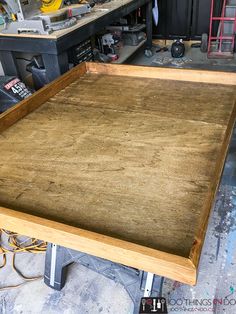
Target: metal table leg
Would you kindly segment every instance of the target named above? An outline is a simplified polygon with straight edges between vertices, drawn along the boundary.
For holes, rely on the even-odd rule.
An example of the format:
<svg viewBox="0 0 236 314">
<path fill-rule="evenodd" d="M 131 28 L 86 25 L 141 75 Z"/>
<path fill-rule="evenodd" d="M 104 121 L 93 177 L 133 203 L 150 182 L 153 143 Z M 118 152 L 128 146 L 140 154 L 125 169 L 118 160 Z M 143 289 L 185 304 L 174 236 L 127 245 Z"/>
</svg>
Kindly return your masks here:
<svg viewBox="0 0 236 314">
<path fill-rule="evenodd" d="M 63 53 L 58 55 L 52 54 L 42 54 L 42 57 L 43 61 L 46 71 L 47 77 L 50 83 L 52 81 L 69 70 L 69 67 L 68 56 L 66 52 Z"/>
<path fill-rule="evenodd" d="M 147 41 L 146 45 L 145 54 L 147 57 L 151 57 L 152 55 L 152 35 L 153 31 L 152 30 L 153 26 L 152 17 L 152 1 L 149 1 L 146 5 L 146 25 Z"/>
<path fill-rule="evenodd" d="M 0 59 L 2 64 L 3 70 L 5 75 L 10 76 L 16 76 L 20 78 L 21 78 L 16 60 L 15 53 L 12 51 L 0 51 Z"/>
</svg>

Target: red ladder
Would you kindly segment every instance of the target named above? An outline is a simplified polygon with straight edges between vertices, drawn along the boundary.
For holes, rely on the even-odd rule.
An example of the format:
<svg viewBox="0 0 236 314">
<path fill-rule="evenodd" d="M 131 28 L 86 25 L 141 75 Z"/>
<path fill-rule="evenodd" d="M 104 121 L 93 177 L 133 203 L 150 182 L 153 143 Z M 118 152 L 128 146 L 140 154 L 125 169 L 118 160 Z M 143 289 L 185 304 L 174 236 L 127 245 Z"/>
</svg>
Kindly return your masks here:
<svg viewBox="0 0 236 314">
<path fill-rule="evenodd" d="M 226 12 L 226 0 L 224 0 L 223 5 L 221 17 L 217 17 L 213 16 L 214 8 L 214 0 L 211 0 L 210 26 L 209 32 L 208 49 L 208 58 L 233 58 L 234 52 L 235 43 L 236 23 L 236 12 L 234 17 L 227 17 L 225 16 Z M 233 22 L 233 31 L 232 35 L 230 34 L 225 35 L 224 32 L 224 25 L 226 21 L 230 21 Z M 219 21 L 219 29 L 217 35 L 218 36 L 212 36 L 213 22 L 215 21 Z M 229 48 L 228 48 L 224 46 L 228 46 L 229 44 Z"/>
</svg>

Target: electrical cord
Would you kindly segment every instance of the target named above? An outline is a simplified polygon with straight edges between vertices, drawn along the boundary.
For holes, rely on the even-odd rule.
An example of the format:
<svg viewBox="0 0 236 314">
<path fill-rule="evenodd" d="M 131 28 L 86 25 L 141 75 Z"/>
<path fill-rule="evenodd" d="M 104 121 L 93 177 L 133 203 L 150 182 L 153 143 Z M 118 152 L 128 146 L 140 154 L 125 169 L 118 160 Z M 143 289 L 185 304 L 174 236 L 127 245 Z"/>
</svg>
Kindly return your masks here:
<svg viewBox="0 0 236 314">
<path fill-rule="evenodd" d="M 4 267 L 5 267 L 6 263 L 6 254 L 4 254 L 4 252 L 2 248 L 0 246 L 0 254 L 3 255 L 3 261 L 1 267 L 0 265 L 0 269 Z"/>
<path fill-rule="evenodd" d="M 28 282 L 38 280 L 42 278 L 43 276 L 28 277 L 23 274 L 16 266 L 16 254 L 19 253 L 26 252 L 36 254 L 42 253 L 46 251 L 47 243 L 43 241 L 38 240 L 34 238 L 27 238 L 23 241 L 19 240 L 20 235 L 16 233 L 10 232 L 3 229 L 0 229 L 0 240 L 2 236 L 2 234 L 5 234 L 8 238 L 8 244 L 9 248 L 7 248 L 0 243 L 0 255 L 2 255 L 2 264 L 0 265 L 0 269 L 4 268 L 6 266 L 7 260 L 7 254 L 10 253 L 12 254 L 12 267 L 15 272 L 24 280 L 22 283 L 16 285 L 12 285 L 4 287 L 0 287 L 0 291 L 8 290 L 9 289 L 16 288 L 20 287 Z"/>
</svg>

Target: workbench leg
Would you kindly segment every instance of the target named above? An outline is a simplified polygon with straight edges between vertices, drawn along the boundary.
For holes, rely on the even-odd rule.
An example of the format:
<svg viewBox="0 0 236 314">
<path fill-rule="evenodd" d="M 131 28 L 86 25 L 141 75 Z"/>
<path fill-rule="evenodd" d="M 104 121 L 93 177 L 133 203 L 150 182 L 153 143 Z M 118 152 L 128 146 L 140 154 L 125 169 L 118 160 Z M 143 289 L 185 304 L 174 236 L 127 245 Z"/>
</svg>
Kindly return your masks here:
<svg viewBox="0 0 236 314">
<path fill-rule="evenodd" d="M 18 67 L 16 59 L 15 54 L 13 51 L 0 51 L 0 59 L 3 69 L 5 75 L 10 76 L 16 76 L 20 78 L 20 74 L 18 68 Z"/>
<path fill-rule="evenodd" d="M 46 74 L 49 82 L 53 81 L 55 79 L 61 75 L 69 70 L 69 67 L 68 56 L 66 52 L 63 53 L 58 55 L 50 54 L 42 54 L 42 57 L 45 69 L 46 69 Z"/>
<path fill-rule="evenodd" d="M 146 5 L 146 29 L 147 37 L 146 50 L 151 50 L 152 46 L 152 30 L 153 26 L 152 17 L 152 1 L 149 1 Z"/>
</svg>

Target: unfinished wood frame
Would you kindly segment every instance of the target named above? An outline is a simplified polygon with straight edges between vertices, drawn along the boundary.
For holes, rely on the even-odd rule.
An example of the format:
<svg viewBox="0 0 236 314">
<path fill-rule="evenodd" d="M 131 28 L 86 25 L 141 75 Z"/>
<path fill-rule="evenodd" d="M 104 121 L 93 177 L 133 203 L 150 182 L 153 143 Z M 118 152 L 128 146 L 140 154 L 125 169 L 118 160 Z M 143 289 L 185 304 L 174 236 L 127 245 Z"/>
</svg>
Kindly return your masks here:
<svg viewBox="0 0 236 314">
<path fill-rule="evenodd" d="M 220 155 L 216 165 L 214 180 L 211 185 L 204 207 L 199 229 L 195 236 L 195 240 L 188 258 L 168 253 L 97 233 L 85 230 L 65 224 L 21 212 L 0 206 L 0 227 L 29 236 L 34 237 L 93 255 L 147 271 L 192 285 L 196 283 L 198 265 L 206 231 L 210 212 L 220 179 L 236 115 L 236 105 L 234 105 L 234 109 L 230 118 Z M 79 77 L 84 75 L 86 72 L 98 74 L 108 74 L 135 77 L 194 82 L 200 82 L 214 84 L 236 85 L 236 74 L 232 73 L 217 72 L 193 70 L 171 69 L 143 67 L 122 65 L 113 65 L 89 63 L 85 63 L 76 67 L 61 77 L 37 92 L 29 98 L 16 105 L 4 113 L 0 117 L 0 132 L 2 132 L 40 106 Z"/>
</svg>

